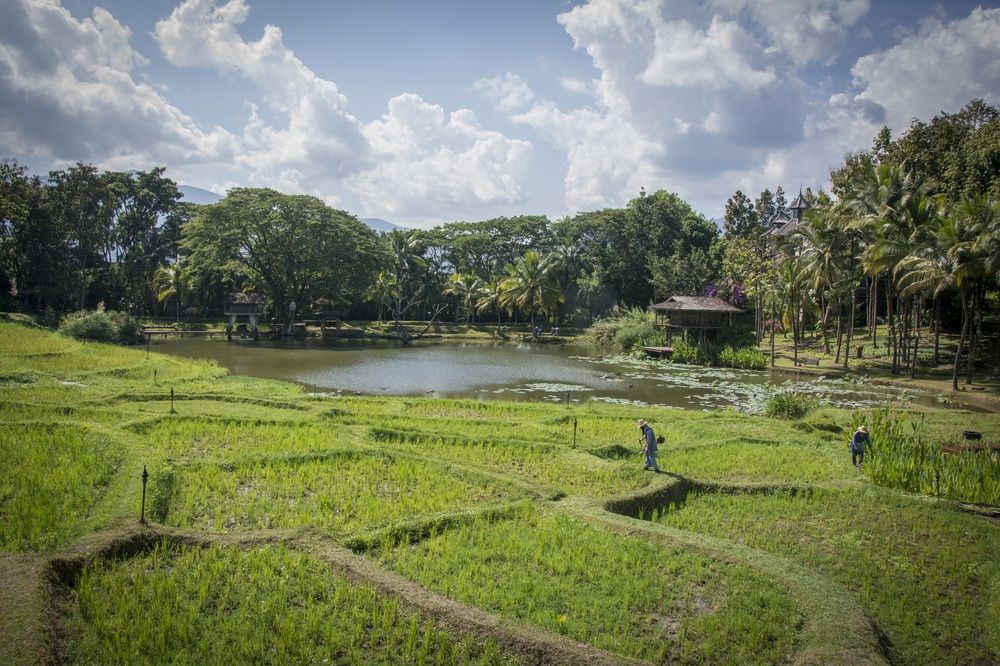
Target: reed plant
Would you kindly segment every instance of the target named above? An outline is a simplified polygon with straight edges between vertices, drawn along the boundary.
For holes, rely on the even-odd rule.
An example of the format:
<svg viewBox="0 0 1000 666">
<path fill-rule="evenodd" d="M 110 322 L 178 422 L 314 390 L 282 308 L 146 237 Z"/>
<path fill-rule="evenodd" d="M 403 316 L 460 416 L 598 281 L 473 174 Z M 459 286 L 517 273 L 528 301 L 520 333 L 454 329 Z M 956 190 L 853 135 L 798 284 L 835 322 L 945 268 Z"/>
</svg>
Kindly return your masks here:
<svg viewBox="0 0 1000 666">
<path fill-rule="evenodd" d="M 765 413 L 768 417 L 787 419 L 800 419 L 820 406 L 817 398 L 811 395 L 792 391 L 778 390 L 768 399 L 765 409 Z"/>
<path fill-rule="evenodd" d="M 897 413 L 885 409 L 864 414 L 855 414 L 852 421 L 869 426 L 870 440 L 863 468 L 864 472 L 873 482 L 909 491 L 969 502 L 1000 505 L 1000 457 L 988 450 L 947 452 L 942 445 L 955 446 L 958 438 L 943 442 L 931 442 L 924 432 L 921 420 L 912 419 L 905 413 Z"/>
</svg>

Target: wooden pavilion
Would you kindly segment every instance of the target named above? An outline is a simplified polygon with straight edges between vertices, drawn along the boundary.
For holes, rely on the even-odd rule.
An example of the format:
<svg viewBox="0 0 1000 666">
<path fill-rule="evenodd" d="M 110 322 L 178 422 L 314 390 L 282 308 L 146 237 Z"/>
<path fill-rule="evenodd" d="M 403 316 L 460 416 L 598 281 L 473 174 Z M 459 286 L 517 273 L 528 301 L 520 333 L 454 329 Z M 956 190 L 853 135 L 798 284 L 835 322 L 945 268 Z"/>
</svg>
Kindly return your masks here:
<svg viewBox="0 0 1000 666">
<path fill-rule="evenodd" d="M 250 335 L 256 340 L 259 334 L 257 320 L 260 306 L 263 300 L 259 294 L 239 292 L 229 294 L 225 304 L 224 314 L 229 318 L 226 329 L 227 333 L 227 339 L 231 340 L 237 318 L 243 316 L 249 318 L 250 328 Z M 245 337 L 244 333 L 241 337 Z"/>
<path fill-rule="evenodd" d="M 720 329 L 733 327 L 733 315 L 743 315 L 744 311 L 729 304 L 716 297 L 674 296 L 665 301 L 649 306 L 649 309 L 656 313 L 658 322 L 662 318 L 666 333 L 666 344 L 670 345 L 674 333 L 679 332 L 687 342 L 689 329 L 698 331 L 698 342 L 716 338 Z"/>
</svg>

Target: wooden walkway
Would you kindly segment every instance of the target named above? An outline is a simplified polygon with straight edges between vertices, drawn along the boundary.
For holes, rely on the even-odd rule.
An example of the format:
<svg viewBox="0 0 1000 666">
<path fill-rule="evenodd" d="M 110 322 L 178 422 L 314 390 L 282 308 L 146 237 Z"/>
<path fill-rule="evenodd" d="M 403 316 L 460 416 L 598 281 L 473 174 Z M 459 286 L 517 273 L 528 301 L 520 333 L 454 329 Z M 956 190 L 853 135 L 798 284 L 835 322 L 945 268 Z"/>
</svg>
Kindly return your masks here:
<svg viewBox="0 0 1000 666">
<path fill-rule="evenodd" d="M 662 347 L 644 346 L 640 348 L 649 355 L 662 358 L 671 356 L 673 352 L 673 347 Z"/>
<path fill-rule="evenodd" d="M 150 339 L 154 336 L 162 336 L 165 338 L 174 335 L 181 337 L 190 336 L 188 337 L 207 336 L 211 339 L 214 335 L 225 336 L 225 331 L 211 330 L 170 330 L 142 330 L 141 333 Z"/>
</svg>

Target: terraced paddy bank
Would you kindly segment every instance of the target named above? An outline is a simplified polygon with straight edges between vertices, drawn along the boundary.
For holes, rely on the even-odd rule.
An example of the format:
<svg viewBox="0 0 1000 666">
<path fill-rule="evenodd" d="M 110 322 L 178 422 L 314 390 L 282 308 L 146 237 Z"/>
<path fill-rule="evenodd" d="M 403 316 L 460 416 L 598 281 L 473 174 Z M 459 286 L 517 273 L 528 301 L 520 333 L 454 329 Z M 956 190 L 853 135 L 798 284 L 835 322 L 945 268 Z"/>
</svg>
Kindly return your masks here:
<svg viewBox="0 0 1000 666">
<path fill-rule="evenodd" d="M 876 485 L 850 464 L 846 437 L 862 414 L 827 407 L 791 422 L 721 410 L 707 412 L 605 404 L 566 404 L 317 395 L 283 382 L 234 377 L 212 363 L 183 360 L 141 350 L 79 343 L 42 330 L 0 323 L 0 589 L 0 663 L 163 663 L 329 662 L 338 663 L 952 663 L 1000 664 L 1000 526 L 990 510 Z M 922 432 L 932 438 L 976 428 L 988 442 L 1000 438 L 997 415 L 930 410 L 922 415 Z M 659 458 L 668 475 L 642 472 L 635 418 L 642 417 L 667 439 Z M 149 471 L 145 508 L 148 525 L 139 525 L 143 466 Z"/>
</svg>

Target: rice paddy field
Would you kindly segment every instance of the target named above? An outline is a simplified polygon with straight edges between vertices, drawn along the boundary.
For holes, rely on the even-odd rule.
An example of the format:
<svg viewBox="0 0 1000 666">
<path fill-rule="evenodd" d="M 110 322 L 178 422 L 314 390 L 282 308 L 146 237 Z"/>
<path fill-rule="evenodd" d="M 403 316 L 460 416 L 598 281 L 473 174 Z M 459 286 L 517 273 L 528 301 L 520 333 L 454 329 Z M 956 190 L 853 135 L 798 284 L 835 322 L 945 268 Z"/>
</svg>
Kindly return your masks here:
<svg viewBox="0 0 1000 666">
<path fill-rule="evenodd" d="M 0 322 L 0 658 L 0 663 L 366 663 L 447 664 L 624 663 L 731 664 L 1000 664 L 1000 526 L 994 460 L 984 456 L 939 458 L 939 447 L 966 429 L 980 430 L 986 443 L 1000 439 L 998 416 L 955 411 L 861 412 L 822 408 L 799 420 L 771 419 L 724 410 L 698 412 L 595 403 L 558 404 L 310 394 L 288 383 L 231 376 L 216 365 L 132 349 L 76 342 L 44 330 Z M 636 418 L 645 418 L 667 439 L 658 456 L 664 475 L 642 471 Z M 867 469 L 852 467 L 846 440 L 859 421 L 871 424 L 874 439 Z"/>
</svg>

